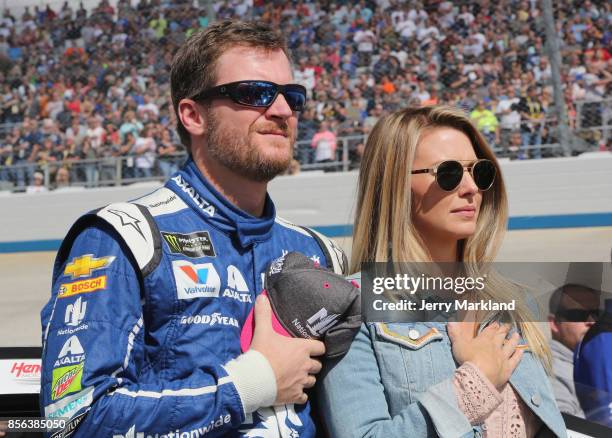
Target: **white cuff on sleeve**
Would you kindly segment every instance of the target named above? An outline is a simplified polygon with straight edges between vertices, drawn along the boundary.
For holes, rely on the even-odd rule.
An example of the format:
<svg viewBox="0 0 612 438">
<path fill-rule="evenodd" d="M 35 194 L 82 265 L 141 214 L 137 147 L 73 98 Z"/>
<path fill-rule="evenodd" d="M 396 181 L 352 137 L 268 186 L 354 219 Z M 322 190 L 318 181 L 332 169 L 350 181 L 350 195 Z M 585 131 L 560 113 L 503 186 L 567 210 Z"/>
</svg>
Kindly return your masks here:
<svg viewBox="0 0 612 438">
<path fill-rule="evenodd" d="M 252 349 L 247 352 L 228 362 L 224 367 L 235 386 L 239 394 L 246 415 L 253 412 L 261 407 L 272 406 L 276 398 L 277 387 L 276 386 L 276 378 L 269 362 L 261 353 Z"/>
</svg>

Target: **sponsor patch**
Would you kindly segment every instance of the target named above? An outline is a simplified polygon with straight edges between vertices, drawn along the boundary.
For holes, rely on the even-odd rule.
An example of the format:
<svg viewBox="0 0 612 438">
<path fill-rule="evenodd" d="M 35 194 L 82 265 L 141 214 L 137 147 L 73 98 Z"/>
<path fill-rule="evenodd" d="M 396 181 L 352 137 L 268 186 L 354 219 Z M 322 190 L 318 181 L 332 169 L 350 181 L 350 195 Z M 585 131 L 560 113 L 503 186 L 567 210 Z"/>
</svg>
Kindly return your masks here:
<svg viewBox="0 0 612 438">
<path fill-rule="evenodd" d="M 220 278 L 212 263 L 194 264 L 184 260 L 172 261 L 174 277 L 177 288 L 177 295 L 178 299 L 191 299 L 201 297 L 218 297 L 220 290 Z"/>
<path fill-rule="evenodd" d="M 198 207 L 211 217 L 213 217 L 215 213 L 215 207 L 206 200 L 179 174 L 170 179 L 183 191 L 183 192 L 187 194 Z"/>
<path fill-rule="evenodd" d="M 75 281 L 76 282 L 66 283 L 62 284 L 59 289 L 58 296 L 60 298 L 65 298 L 71 296 L 77 295 L 83 293 L 87 293 L 94 292 L 100 290 L 105 289 L 107 285 L 107 276 L 103 275 L 91 279 Z"/>
<path fill-rule="evenodd" d="M 76 365 L 61 367 L 54 369 L 52 375 L 52 389 L 51 396 L 52 400 L 56 400 L 68 394 L 82 390 L 81 383 L 84 362 L 83 362 Z"/>
<path fill-rule="evenodd" d="M 200 231 L 186 234 L 166 232 L 162 231 L 161 233 L 171 252 L 175 254 L 182 254 L 188 257 L 194 258 L 207 257 L 216 257 L 215 251 L 208 231 Z"/>
<path fill-rule="evenodd" d="M 94 271 L 108 267 L 114 261 L 116 257 L 112 256 L 108 256 L 97 258 L 90 254 L 85 255 L 73 258 L 71 262 L 66 265 L 64 271 L 64 276 L 69 276 L 73 279 L 84 277 L 89 277 Z"/>
<path fill-rule="evenodd" d="M 202 324 L 212 326 L 216 325 L 220 325 L 233 326 L 238 328 L 239 326 L 238 322 L 235 318 L 222 315 L 221 313 L 216 312 L 210 315 L 205 315 L 185 316 L 181 317 L 181 324 L 187 325 L 198 324 Z"/>
<path fill-rule="evenodd" d="M 77 336 L 73 335 L 65 342 L 58 356 L 58 359 L 54 362 L 54 367 L 77 364 L 83 362 L 85 358 L 85 353 L 79 340 Z"/>
<path fill-rule="evenodd" d="M 227 268 L 227 287 L 223 293 L 223 297 L 228 297 L 240 302 L 247 303 L 252 303 L 251 294 L 242 274 L 234 265 L 229 265 Z"/>
<path fill-rule="evenodd" d="M 74 303 L 70 304 L 66 307 L 65 317 L 64 322 L 69 326 L 77 327 L 81 323 L 85 316 L 86 308 L 87 304 L 85 300 L 84 302 L 80 296 Z"/>
<path fill-rule="evenodd" d="M 87 414 L 90 409 L 89 409 L 84 412 L 76 416 L 65 425 L 64 429 L 60 430 L 53 434 L 50 438 L 67 438 L 72 436 L 78 426 Z"/>
<path fill-rule="evenodd" d="M 94 387 L 89 387 L 76 394 L 67 397 L 59 401 L 45 407 L 45 417 L 50 418 L 70 418 L 81 409 L 90 406 L 93 401 L 93 395 Z"/>
</svg>

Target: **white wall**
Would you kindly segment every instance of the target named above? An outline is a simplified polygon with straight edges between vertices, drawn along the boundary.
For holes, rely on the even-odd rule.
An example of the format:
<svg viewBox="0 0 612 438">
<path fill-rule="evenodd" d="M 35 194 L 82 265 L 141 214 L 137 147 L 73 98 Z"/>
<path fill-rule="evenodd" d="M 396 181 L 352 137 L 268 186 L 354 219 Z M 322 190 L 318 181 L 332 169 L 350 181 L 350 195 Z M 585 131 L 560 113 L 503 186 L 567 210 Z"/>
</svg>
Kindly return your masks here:
<svg viewBox="0 0 612 438">
<path fill-rule="evenodd" d="M 542 216 L 562 214 L 595 213 L 612 213 L 612 154 L 602 153 L 591 158 L 564 158 L 502 163 L 503 174 L 508 187 L 511 217 L 522 216 Z M 82 213 L 111 202 L 133 199 L 152 190 L 154 186 L 148 185 L 40 194 L 5 194 L 0 197 L 0 243 L 7 242 L 53 239 L 61 239 L 73 221 Z M 279 215 L 297 223 L 313 226 L 346 225 L 352 222 L 357 176 L 357 172 L 334 173 L 305 172 L 296 176 L 279 177 L 271 183 L 270 192 L 276 204 Z"/>
</svg>

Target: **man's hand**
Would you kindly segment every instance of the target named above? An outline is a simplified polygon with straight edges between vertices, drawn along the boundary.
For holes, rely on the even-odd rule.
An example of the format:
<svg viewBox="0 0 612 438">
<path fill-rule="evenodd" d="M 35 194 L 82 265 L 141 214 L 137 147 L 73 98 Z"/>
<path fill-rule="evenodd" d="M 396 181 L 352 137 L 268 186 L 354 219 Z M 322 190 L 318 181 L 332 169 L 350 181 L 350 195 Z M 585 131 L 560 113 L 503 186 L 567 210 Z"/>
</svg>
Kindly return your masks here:
<svg viewBox="0 0 612 438">
<path fill-rule="evenodd" d="M 474 336 L 474 324 L 466 322 L 450 322 L 447 327 L 452 346 L 452 352 L 456 361 L 460 364 L 468 361 L 476 365 L 497 389 L 501 390 L 508 381 L 523 355 L 523 350 L 516 348 L 521 337 L 515 332 L 508 340 L 506 337 L 510 328 L 508 324 L 500 325 L 495 322 L 483 329 L 478 335 Z"/>
<path fill-rule="evenodd" d="M 255 319 L 255 328 L 251 348 L 263 354 L 269 362 L 275 374 L 277 386 L 277 392 L 275 405 L 289 404 L 293 403 L 302 404 L 306 402 L 308 398 L 303 389 L 313 387 L 316 381 L 314 375 L 320 371 L 322 366 L 320 361 L 311 357 L 325 354 L 325 345 L 320 341 L 286 337 L 274 332 L 272 325 L 272 310 L 268 298 L 264 295 L 260 295 L 256 300 L 254 313 Z"/>
</svg>

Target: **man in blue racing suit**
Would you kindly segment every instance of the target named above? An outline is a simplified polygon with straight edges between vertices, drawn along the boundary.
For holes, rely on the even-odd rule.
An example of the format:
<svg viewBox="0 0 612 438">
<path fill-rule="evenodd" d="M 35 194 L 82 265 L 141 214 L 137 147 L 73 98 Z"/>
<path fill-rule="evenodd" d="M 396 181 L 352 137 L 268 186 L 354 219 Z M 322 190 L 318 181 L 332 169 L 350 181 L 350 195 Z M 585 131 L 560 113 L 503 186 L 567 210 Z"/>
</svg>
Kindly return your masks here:
<svg viewBox="0 0 612 438">
<path fill-rule="evenodd" d="M 298 251 L 339 273 L 345 269 L 345 256 L 331 241 L 311 230 L 290 223 L 276 216 L 266 184 L 290 164 L 297 127 L 297 113 L 303 109 L 306 90 L 293 83 L 286 43 L 278 33 L 260 23 L 220 22 L 191 37 L 179 50 L 172 65 L 171 82 L 179 135 L 191 154 L 186 164 L 161 188 L 138 200 L 110 205 L 82 216 L 71 228 L 58 253 L 54 268 L 52 296 L 42 311 L 43 339 L 43 369 L 41 385 L 41 411 L 48 418 L 67 418 L 66 427 L 55 436 L 94 437 L 180 437 L 187 436 L 310 437 L 316 434 L 305 389 L 313 386 L 321 365 L 316 358 L 325 352 L 320 341 L 282 337 L 270 325 L 270 304 L 261 293 L 263 275 L 271 261 L 290 251 Z M 250 351 L 240 354 L 240 329 L 254 305 L 256 325 Z"/>
</svg>

